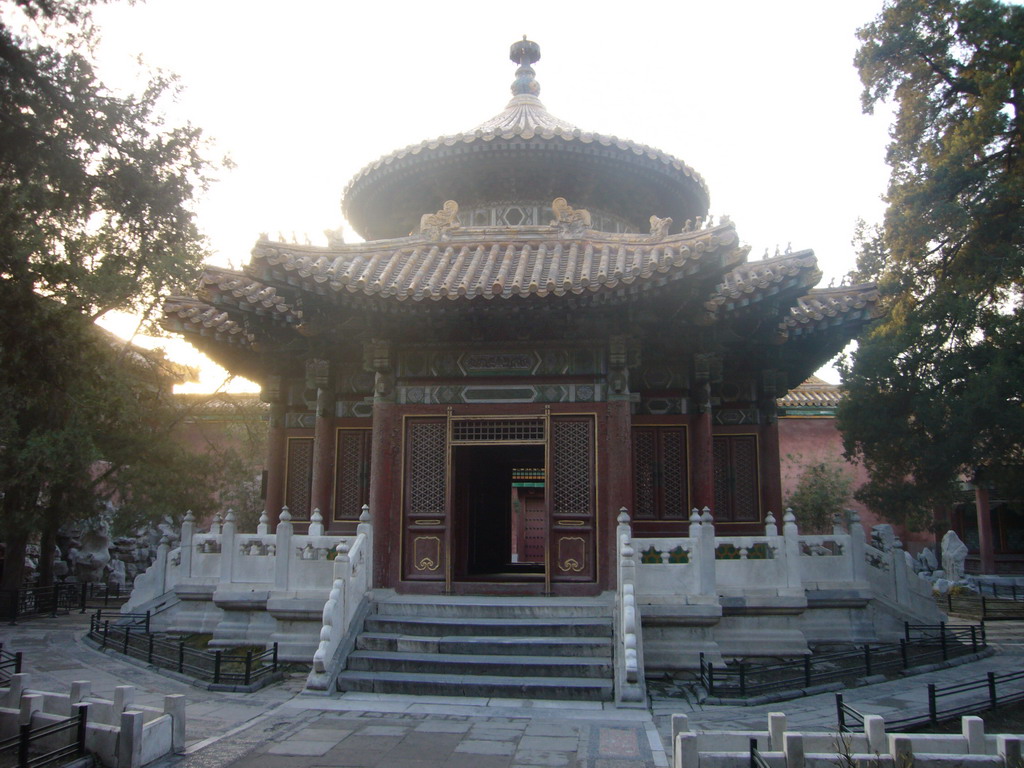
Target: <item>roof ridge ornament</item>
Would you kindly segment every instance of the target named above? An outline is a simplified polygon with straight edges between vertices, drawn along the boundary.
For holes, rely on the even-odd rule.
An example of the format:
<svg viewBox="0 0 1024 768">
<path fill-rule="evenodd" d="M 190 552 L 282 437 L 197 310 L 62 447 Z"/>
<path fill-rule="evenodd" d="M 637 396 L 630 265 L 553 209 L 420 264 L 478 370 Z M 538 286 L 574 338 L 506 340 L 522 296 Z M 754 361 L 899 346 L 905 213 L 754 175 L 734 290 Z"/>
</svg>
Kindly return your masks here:
<svg viewBox="0 0 1024 768">
<path fill-rule="evenodd" d="M 440 240 L 451 231 L 462 226 L 458 217 L 458 202 L 449 200 L 444 203 L 442 208 L 434 214 L 422 214 L 418 234 L 422 235 L 431 240 Z"/>
<path fill-rule="evenodd" d="M 510 59 L 519 65 L 516 74 L 516 78 L 511 87 L 511 91 L 514 96 L 527 95 L 538 96 L 541 88 L 535 78 L 535 72 L 530 65 L 541 59 L 539 44 L 529 40 L 525 34 L 522 41 L 516 41 L 510 48 Z"/>
<path fill-rule="evenodd" d="M 583 231 L 591 228 L 592 222 L 590 212 L 584 209 L 576 209 L 569 205 L 564 197 L 554 198 L 552 205 L 552 210 L 556 218 L 551 222 L 551 226 L 557 227 L 563 237 L 574 237 L 580 235 Z"/>
</svg>

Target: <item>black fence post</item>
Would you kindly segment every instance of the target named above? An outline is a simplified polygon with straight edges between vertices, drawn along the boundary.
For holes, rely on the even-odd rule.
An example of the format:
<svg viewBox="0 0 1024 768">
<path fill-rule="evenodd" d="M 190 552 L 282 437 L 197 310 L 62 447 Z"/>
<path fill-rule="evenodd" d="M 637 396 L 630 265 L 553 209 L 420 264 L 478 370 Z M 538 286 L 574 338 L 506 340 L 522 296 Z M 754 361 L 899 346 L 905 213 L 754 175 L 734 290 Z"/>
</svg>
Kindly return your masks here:
<svg viewBox="0 0 1024 768">
<path fill-rule="evenodd" d="M 909 642 L 910 638 L 910 627 L 909 622 L 905 621 L 904 624 L 904 635 L 905 639 Z"/>
<path fill-rule="evenodd" d="M 907 643 L 905 639 L 900 639 L 900 650 L 902 666 L 904 670 L 908 668 L 908 662 Z"/>
<path fill-rule="evenodd" d="M 145 631 L 147 634 L 151 631 L 150 627 L 151 615 L 151 611 L 147 609 L 145 617 Z"/>
<path fill-rule="evenodd" d="M 845 732 L 846 728 L 843 704 L 843 695 L 840 693 L 836 693 L 835 696 L 837 715 L 837 728 L 840 733 Z"/>
<path fill-rule="evenodd" d="M 987 613 L 987 608 L 986 599 L 983 594 L 981 597 L 981 622 L 984 623 Z"/>
<path fill-rule="evenodd" d="M 980 626 L 981 639 L 982 647 L 987 647 L 987 643 L 986 630 L 983 622 Z"/>
<path fill-rule="evenodd" d="M 757 743 L 758 743 L 756 738 L 750 738 L 749 743 L 749 764 L 750 768 L 757 768 L 755 757 L 755 751 L 757 748 Z"/>
<path fill-rule="evenodd" d="M 272 670 L 276 673 L 278 669 L 278 643 L 274 641 L 273 648 L 273 663 Z"/>
<path fill-rule="evenodd" d="M 811 683 L 811 659 L 810 655 L 804 655 L 803 660 L 804 677 L 805 687 L 810 687 Z"/>
<path fill-rule="evenodd" d="M 996 689 L 995 673 L 990 671 L 987 674 L 988 689 L 991 708 L 996 708 L 998 704 L 998 699 Z"/>
<path fill-rule="evenodd" d="M 220 682 L 222 655 L 222 650 L 215 651 L 214 676 L 213 684 L 219 684 Z"/>
<path fill-rule="evenodd" d="M 705 653 L 700 651 L 699 656 L 699 667 L 700 683 L 706 686 L 705 665 Z"/>
<path fill-rule="evenodd" d="M 947 661 L 948 659 L 947 639 L 945 622 L 940 623 L 940 641 L 943 661 Z"/>
<path fill-rule="evenodd" d="M 707 667 L 708 673 L 708 691 L 709 695 L 714 695 L 714 680 L 713 663 L 708 663 Z"/>
<path fill-rule="evenodd" d="M 29 748 L 31 736 L 31 723 L 20 725 L 19 732 L 18 757 L 18 766 L 29 766 Z"/>
<path fill-rule="evenodd" d="M 179 642 L 178 657 L 178 672 L 183 674 L 184 662 L 185 644 L 183 640 Z"/>
<path fill-rule="evenodd" d="M 19 651 L 15 653 L 15 664 L 14 671 L 16 674 L 22 672 L 23 652 Z"/>
<path fill-rule="evenodd" d="M 130 634 L 131 629 L 130 625 L 126 625 L 124 629 L 123 654 L 128 655 L 129 648 Z"/>
<path fill-rule="evenodd" d="M 245 664 L 244 681 L 244 685 L 249 685 L 251 680 L 253 653 L 251 649 L 246 652 Z"/>
<path fill-rule="evenodd" d="M 971 640 L 972 652 L 976 653 L 978 649 L 977 646 L 976 625 L 970 625 Z"/>
<path fill-rule="evenodd" d="M 936 691 L 936 687 L 934 683 L 928 683 L 928 695 L 929 717 L 931 723 L 935 725 L 938 721 L 937 712 Z"/>
<path fill-rule="evenodd" d="M 740 692 L 741 696 L 746 696 L 746 662 L 741 661 L 739 665 L 739 680 Z"/>
<path fill-rule="evenodd" d="M 102 641 L 101 648 L 105 649 L 107 645 L 108 636 L 109 632 L 109 620 L 105 620 L 103 628 L 103 636 Z"/>
<path fill-rule="evenodd" d="M 147 663 L 152 664 L 153 661 L 154 643 L 155 636 L 149 633 L 148 638 L 148 644 Z"/>
<path fill-rule="evenodd" d="M 87 608 L 87 583 L 83 582 L 80 586 L 81 586 L 80 593 L 80 613 L 85 613 Z"/>
<path fill-rule="evenodd" d="M 80 702 L 74 705 L 78 711 L 78 718 L 76 734 L 76 740 L 79 755 L 85 755 L 85 747 L 87 734 L 88 714 L 89 703 Z"/>
</svg>

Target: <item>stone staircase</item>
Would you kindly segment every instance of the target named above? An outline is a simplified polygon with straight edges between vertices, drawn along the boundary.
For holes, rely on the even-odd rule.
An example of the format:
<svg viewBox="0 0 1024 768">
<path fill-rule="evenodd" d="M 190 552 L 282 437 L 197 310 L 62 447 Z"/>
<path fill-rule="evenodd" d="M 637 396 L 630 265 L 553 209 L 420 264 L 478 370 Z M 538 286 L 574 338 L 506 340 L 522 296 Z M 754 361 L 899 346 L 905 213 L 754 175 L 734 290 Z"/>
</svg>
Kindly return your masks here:
<svg viewBox="0 0 1024 768">
<path fill-rule="evenodd" d="M 606 598 L 480 597 L 399 596 L 388 592 L 375 601 L 344 669 L 337 678 L 337 690 L 401 694 L 608 701 L 613 699 L 612 602 Z"/>
</svg>

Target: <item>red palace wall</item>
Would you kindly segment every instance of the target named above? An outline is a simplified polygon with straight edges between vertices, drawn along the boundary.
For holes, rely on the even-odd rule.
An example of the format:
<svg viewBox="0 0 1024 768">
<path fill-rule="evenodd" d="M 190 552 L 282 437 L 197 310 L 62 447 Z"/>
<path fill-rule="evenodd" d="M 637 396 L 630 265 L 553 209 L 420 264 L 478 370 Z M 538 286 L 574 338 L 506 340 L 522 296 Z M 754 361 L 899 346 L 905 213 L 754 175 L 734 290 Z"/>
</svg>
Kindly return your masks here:
<svg viewBox="0 0 1024 768">
<path fill-rule="evenodd" d="M 783 500 L 787 499 L 796 486 L 803 467 L 823 462 L 842 461 L 846 474 L 853 479 L 853 491 L 868 480 L 866 469 L 861 465 L 844 460 L 841 436 L 832 417 L 788 417 L 779 419 L 779 434 L 782 480 Z M 926 547 L 935 548 L 935 536 L 929 532 L 909 532 L 902 526 L 894 525 L 894 530 L 904 543 L 906 549 L 914 554 Z M 865 530 L 869 533 L 872 526 L 888 521 L 868 509 L 858 501 L 851 499 L 846 507 L 858 511 Z M 799 524 L 799 510 L 795 510 Z"/>
</svg>

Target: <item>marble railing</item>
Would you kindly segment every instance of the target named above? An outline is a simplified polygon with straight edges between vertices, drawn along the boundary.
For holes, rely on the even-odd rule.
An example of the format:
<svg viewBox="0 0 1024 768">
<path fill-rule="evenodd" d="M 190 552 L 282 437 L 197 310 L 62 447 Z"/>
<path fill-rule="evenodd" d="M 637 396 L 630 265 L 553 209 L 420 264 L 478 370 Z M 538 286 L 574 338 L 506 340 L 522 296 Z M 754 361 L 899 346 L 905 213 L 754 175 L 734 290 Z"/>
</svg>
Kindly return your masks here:
<svg viewBox="0 0 1024 768">
<path fill-rule="evenodd" d="M 763 535 L 717 536 L 710 510 L 692 510 L 688 537 L 633 538 L 631 542 L 636 554 L 636 595 L 642 606 L 664 604 L 717 605 L 727 598 L 747 600 L 768 599 L 794 603 L 805 602 L 809 591 L 853 589 L 871 592 L 873 596 L 914 612 L 918 610 L 933 612 L 930 585 L 915 576 L 903 549 L 880 550 L 868 544 L 856 512 L 848 513 L 849 531 L 838 524 L 830 535 L 800 535 L 793 510 L 785 511 L 781 535 L 774 517 L 769 512 Z"/>
<path fill-rule="evenodd" d="M 215 584 L 220 588 L 235 584 L 279 592 L 301 590 L 330 590 L 333 579 L 333 563 L 339 544 L 345 543 L 351 549 L 354 537 L 325 535 L 320 511 L 314 511 L 307 534 L 295 534 L 289 511 L 284 507 L 275 532 L 270 534 L 267 514 L 262 515 L 255 534 L 237 531 L 233 512 L 229 509 L 223 518 L 217 514 L 208 532 L 196 532 L 194 515 L 189 511 L 183 520 L 180 546 L 171 550 L 165 536 L 158 547 L 156 560 L 145 573 L 136 578 L 131 597 L 124 610 L 133 610 L 179 587 L 201 584 Z"/>
</svg>

